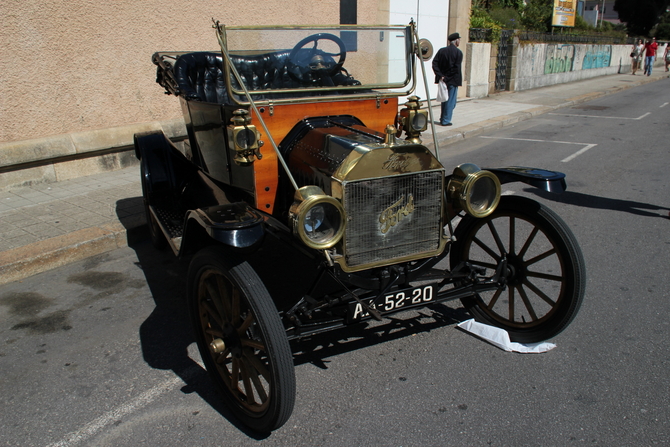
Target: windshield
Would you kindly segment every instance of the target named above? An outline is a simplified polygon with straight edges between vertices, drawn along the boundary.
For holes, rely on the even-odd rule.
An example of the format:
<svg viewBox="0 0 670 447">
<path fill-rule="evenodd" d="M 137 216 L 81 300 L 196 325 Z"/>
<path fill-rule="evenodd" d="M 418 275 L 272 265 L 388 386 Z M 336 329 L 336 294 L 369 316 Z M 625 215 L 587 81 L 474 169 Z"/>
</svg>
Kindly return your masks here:
<svg viewBox="0 0 670 447">
<path fill-rule="evenodd" d="M 409 93 L 407 88 L 411 80 L 411 27 L 391 26 L 362 27 L 356 26 L 335 26 L 331 27 L 220 27 L 221 44 L 226 48 L 241 79 L 251 95 L 261 95 L 266 98 L 282 92 L 275 97 L 297 96 L 310 94 L 384 93 L 396 96 Z M 236 95 L 244 95 L 236 76 L 231 76 L 232 82 L 231 88 Z"/>
</svg>

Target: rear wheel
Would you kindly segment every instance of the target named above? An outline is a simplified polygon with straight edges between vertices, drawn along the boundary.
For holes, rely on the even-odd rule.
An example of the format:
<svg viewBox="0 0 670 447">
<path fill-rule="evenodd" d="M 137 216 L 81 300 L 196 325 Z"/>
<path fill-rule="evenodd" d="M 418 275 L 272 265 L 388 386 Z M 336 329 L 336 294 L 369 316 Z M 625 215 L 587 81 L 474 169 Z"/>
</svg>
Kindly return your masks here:
<svg viewBox="0 0 670 447">
<path fill-rule="evenodd" d="M 478 321 L 503 328 L 509 332 L 511 340 L 519 342 L 536 342 L 548 339 L 561 332 L 574 318 L 582 302 L 585 288 L 585 270 L 583 256 L 574 235 L 560 217 L 543 205 L 528 198 L 513 196 L 504 196 L 495 212 L 486 218 L 478 219 L 466 215 L 455 230 L 456 240 L 450 255 L 452 269 L 462 262 L 467 262 L 476 267 L 485 267 L 490 275 L 506 260 L 507 266 L 502 272 L 504 285 L 493 291 L 479 293 L 462 301 Z"/>
<path fill-rule="evenodd" d="M 150 236 L 152 243 L 156 249 L 164 249 L 167 245 L 167 240 L 157 221 L 149 207 L 148 193 L 149 193 L 147 174 L 146 169 L 143 162 L 141 162 L 141 183 L 143 195 L 143 200 L 146 222 L 149 229 Z"/>
<path fill-rule="evenodd" d="M 292 414 L 295 398 L 295 378 L 292 353 L 277 310 L 267 290 L 253 268 L 246 262 L 231 264 L 225 258 L 226 252 L 218 247 L 208 247 L 199 252 L 193 259 L 189 268 L 189 307 L 199 349 L 207 370 L 231 410 L 244 424 L 257 431 L 268 432 L 282 426 Z"/>
</svg>

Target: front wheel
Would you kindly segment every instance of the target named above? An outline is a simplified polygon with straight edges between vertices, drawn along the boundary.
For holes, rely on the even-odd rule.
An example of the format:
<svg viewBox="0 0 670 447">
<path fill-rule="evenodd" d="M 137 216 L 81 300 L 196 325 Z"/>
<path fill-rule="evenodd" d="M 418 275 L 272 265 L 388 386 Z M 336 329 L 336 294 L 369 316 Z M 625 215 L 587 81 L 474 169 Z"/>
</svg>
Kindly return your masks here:
<svg viewBox="0 0 670 447">
<path fill-rule="evenodd" d="M 552 211 L 536 201 L 519 196 L 504 196 L 501 200 L 495 212 L 483 219 L 464 217 L 455 231 L 456 241 L 451 249 L 450 260 L 452 269 L 464 261 L 473 266 L 486 268 L 491 275 L 500 264 L 506 262 L 506 266 L 502 273 L 502 286 L 495 290 L 479 293 L 462 301 L 477 320 L 507 330 L 511 340 L 525 343 L 545 340 L 558 334 L 573 320 L 583 300 L 586 276 L 583 257 L 575 237 L 562 219 Z"/>
<path fill-rule="evenodd" d="M 253 268 L 247 262 L 229 263 L 226 259 L 226 252 L 219 247 L 208 247 L 196 254 L 190 264 L 188 277 L 189 307 L 199 349 L 207 370 L 232 412 L 247 426 L 259 432 L 268 432 L 280 427 L 289 419 L 294 406 L 296 389 L 292 353 L 277 310 L 267 290 Z"/>
</svg>

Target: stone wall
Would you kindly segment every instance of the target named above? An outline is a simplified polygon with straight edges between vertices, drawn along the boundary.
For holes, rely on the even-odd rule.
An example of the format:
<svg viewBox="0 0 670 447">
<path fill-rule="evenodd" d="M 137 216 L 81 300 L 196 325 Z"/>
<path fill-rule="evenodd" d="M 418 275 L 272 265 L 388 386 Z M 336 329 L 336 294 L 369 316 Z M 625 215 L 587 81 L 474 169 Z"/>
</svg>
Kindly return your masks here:
<svg viewBox="0 0 670 447">
<path fill-rule="evenodd" d="M 507 83 L 509 91 L 518 91 L 565 83 L 606 75 L 631 72 L 630 45 L 624 45 L 521 43 L 515 42 L 508 63 Z M 495 91 L 495 77 L 497 46 L 486 43 L 469 43 L 468 48 L 468 59 L 465 64 L 468 96 L 474 98 L 486 96 Z M 663 45 L 659 47 L 654 67 L 663 67 L 662 56 L 667 46 Z M 486 77 L 489 86 L 483 85 Z"/>
<path fill-rule="evenodd" d="M 516 65 L 513 69 L 514 85 L 514 90 L 517 91 L 570 82 L 600 76 L 626 72 L 630 66 L 630 45 L 568 44 L 518 44 L 516 48 Z"/>
<path fill-rule="evenodd" d="M 467 46 L 465 72 L 469 75 L 464 78 L 467 83 L 466 88 L 466 95 L 473 98 L 484 97 L 489 94 L 489 88 L 495 80 L 495 58 L 492 62 L 490 59 L 494 58 L 498 48 L 494 46 L 493 51 L 490 43 L 469 43 Z M 493 70 L 489 69 L 494 66 Z"/>
</svg>

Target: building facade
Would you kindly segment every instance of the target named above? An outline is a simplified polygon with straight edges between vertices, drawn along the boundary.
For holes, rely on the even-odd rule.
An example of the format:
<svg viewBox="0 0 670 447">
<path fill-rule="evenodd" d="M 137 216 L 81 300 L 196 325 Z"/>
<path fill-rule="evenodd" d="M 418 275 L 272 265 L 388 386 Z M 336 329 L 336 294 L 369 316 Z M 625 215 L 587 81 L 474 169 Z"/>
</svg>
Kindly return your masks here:
<svg viewBox="0 0 670 447">
<path fill-rule="evenodd" d="M 125 162 L 112 159 L 102 160 L 94 154 L 112 148 L 124 148 L 128 155 L 133 133 L 149 127 L 168 129 L 171 121 L 178 122 L 182 114 L 178 101 L 168 98 L 155 82 L 156 71 L 150 57 L 157 51 L 218 50 L 212 19 L 227 25 L 262 25 L 403 24 L 413 20 L 417 23 L 420 37 L 429 38 L 436 50 L 446 44 L 446 35 L 458 30 L 465 38 L 461 47 L 465 52 L 471 0 L 325 0 L 317 2 L 292 2 L 284 0 L 163 2 L 159 0 L 103 2 L 76 0 L 64 2 L 30 0 L 23 2 L 0 1 L 0 40 L 4 57 L 0 58 L 0 121 L 0 188 L 42 181 L 55 181 L 122 166 Z M 437 92 L 425 92 L 423 86 L 416 93 L 424 98 Z M 430 71 L 430 60 L 425 65 Z"/>
</svg>

